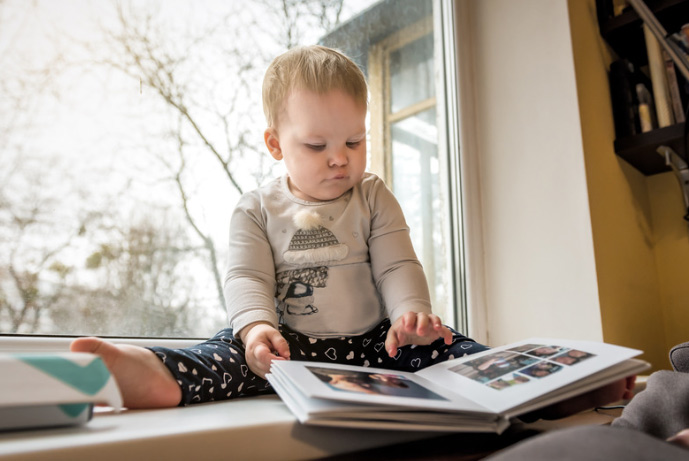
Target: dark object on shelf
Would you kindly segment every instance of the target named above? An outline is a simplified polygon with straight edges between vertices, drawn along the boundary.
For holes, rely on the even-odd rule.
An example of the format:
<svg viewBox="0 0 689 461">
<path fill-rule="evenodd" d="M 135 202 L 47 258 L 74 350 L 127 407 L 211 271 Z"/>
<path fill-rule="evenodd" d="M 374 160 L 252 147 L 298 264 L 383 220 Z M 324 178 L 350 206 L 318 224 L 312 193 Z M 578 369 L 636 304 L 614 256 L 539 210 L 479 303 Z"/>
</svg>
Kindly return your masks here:
<svg viewBox="0 0 689 461">
<path fill-rule="evenodd" d="M 635 95 L 635 85 L 633 75 L 634 74 L 633 65 L 627 59 L 621 59 L 610 63 L 609 80 L 615 129 L 615 132 L 618 137 L 626 137 L 634 135 L 641 131 L 639 125 L 638 104 Z"/>
</svg>

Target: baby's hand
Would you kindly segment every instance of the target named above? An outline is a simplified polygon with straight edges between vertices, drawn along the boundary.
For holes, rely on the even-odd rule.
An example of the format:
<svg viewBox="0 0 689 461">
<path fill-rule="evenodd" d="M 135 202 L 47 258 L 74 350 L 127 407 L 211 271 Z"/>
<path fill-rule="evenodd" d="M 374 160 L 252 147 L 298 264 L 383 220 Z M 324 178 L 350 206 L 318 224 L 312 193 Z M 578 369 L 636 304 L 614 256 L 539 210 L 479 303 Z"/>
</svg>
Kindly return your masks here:
<svg viewBox="0 0 689 461">
<path fill-rule="evenodd" d="M 290 355 L 289 346 L 278 330 L 269 324 L 261 322 L 257 322 L 242 329 L 240 336 L 245 345 L 245 356 L 247 364 L 251 371 L 260 377 L 264 379 L 266 374 L 270 369 L 270 365 L 273 360 L 288 360 Z"/>
<path fill-rule="evenodd" d="M 426 345 L 431 343 L 439 338 L 444 338 L 444 342 L 449 345 L 452 341 L 452 332 L 446 327 L 442 323 L 439 317 L 433 314 L 407 312 L 393 323 L 389 329 L 385 343 L 385 347 L 390 357 L 394 357 L 397 353 L 397 349 L 402 346 L 411 344 Z"/>
</svg>

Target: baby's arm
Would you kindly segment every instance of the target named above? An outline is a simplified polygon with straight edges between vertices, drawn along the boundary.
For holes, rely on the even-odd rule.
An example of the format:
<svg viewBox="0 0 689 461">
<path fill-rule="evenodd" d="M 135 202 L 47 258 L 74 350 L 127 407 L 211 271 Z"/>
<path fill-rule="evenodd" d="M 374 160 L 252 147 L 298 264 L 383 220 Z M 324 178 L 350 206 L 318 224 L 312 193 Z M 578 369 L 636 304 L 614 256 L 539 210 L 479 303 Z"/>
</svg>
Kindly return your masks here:
<svg viewBox="0 0 689 461">
<path fill-rule="evenodd" d="M 244 343 L 246 362 L 252 372 L 263 378 L 270 368 L 270 362 L 275 359 L 286 359 L 289 355 L 289 347 L 277 329 L 278 320 L 275 308 L 275 264 L 262 213 L 261 198 L 256 191 L 242 196 L 233 213 L 230 228 L 229 262 L 224 283 L 224 290 L 230 324 L 234 331 L 236 337 Z"/>
<path fill-rule="evenodd" d="M 273 360 L 285 360 L 289 359 L 290 353 L 289 346 L 279 331 L 270 324 L 266 322 L 255 322 L 243 328 L 238 334 L 239 339 L 245 344 L 245 356 L 247 364 L 253 373 L 264 379 L 270 369 L 270 365 Z"/>
<path fill-rule="evenodd" d="M 451 344 L 452 338 L 452 332 L 446 327 L 442 323 L 439 317 L 434 314 L 407 312 L 396 320 L 391 326 L 388 332 L 385 343 L 385 347 L 390 357 L 394 357 L 397 353 L 397 349 L 402 346 L 410 344 L 427 345 L 439 338 L 443 338 L 446 345 Z"/>
<path fill-rule="evenodd" d="M 452 332 L 442 325 L 440 318 L 432 313 L 428 286 L 422 267 L 415 254 L 401 207 L 392 193 L 380 179 L 372 182 L 369 200 L 371 211 L 371 234 L 368 240 L 371 269 L 378 290 L 384 302 L 386 312 L 392 323 L 385 342 L 386 351 L 393 357 L 397 354 L 398 347 L 410 344 L 426 345 L 439 338 L 443 338 L 447 344 L 451 344 Z"/>
</svg>

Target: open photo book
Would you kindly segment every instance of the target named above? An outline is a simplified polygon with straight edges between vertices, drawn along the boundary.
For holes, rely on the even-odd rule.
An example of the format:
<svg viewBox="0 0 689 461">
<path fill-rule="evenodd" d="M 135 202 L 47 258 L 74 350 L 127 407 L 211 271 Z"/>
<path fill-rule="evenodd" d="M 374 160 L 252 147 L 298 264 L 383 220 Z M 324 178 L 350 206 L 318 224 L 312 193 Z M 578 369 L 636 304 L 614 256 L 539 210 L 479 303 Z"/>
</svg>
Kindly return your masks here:
<svg viewBox="0 0 689 461">
<path fill-rule="evenodd" d="M 650 364 L 634 358 L 642 351 L 598 342 L 537 338 L 526 340 L 440 363 L 413 373 L 365 367 L 318 362 L 290 361 L 274 361 L 267 379 L 284 402 L 302 423 L 344 427 L 502 433 L 515 417 L 586 392 L 646 370 Z"/>
</svg>

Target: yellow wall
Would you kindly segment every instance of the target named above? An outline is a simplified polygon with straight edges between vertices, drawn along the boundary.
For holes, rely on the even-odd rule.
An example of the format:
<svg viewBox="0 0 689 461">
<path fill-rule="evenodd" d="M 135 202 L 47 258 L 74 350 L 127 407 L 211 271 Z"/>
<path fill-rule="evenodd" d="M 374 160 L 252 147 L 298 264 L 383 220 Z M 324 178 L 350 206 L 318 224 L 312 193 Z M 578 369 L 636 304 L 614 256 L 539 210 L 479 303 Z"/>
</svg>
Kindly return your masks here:
<svg viewBox="0 0 689 461">
<path fill-rule="evenodd" d="M 672 345 L 689 340 L 689 233 L 687 223 L 682 220 L 682 201 L 678 185 L 671 173 L 646 177 L 613 153 L 614 130 L 607 76 L 607 71 L 611 59 L 609 51 L 599 34 L 596 17 L 595 0 L 569 0 L 568 3 L 590 206 L 596 265 L 604 337 L 605 341 L 639 348 L 645 351 L 644 358 L 653 364 L 654 369 L 668 368 L 667 352 Z"/>
<path fill-rule="evenodd" d="M 679 343 L 689 341 L 689 224 L 681 218 L 684 213 L 684 205 L 681 196 L 679 183 L 673 173 L 666 173 L 646 178 L 651 204 L 655 241 L 655 253 L 660 289 L 660 302 L 663 308 L 665 332 L 665 343 L 668 349 Z"/>
</svg>

